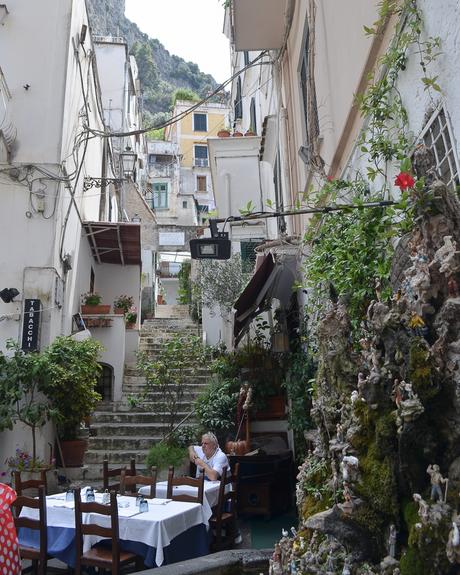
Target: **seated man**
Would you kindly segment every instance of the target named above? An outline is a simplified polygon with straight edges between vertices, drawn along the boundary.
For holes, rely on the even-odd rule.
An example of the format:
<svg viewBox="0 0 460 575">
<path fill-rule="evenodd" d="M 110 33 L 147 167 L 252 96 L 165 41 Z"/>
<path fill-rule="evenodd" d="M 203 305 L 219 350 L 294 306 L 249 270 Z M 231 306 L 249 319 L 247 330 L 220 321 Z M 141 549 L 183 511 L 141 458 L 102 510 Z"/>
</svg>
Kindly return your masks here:
<svg viewBox="0 0 460 575">
<path fill-rule="evenodd" d="M 200 471 L 203 470 L 205 474 L 205 478 L 214 481 L 219 480 L 224 466 L 230 467 L 227 457 L 219 447 L 217 439 L 213 432 L 208 432 L 202 435 L 201 446 L 188 446 L 190 461 L 194 463 L 197 467 L 197 476 L 199 476 Z"/>
</svg>

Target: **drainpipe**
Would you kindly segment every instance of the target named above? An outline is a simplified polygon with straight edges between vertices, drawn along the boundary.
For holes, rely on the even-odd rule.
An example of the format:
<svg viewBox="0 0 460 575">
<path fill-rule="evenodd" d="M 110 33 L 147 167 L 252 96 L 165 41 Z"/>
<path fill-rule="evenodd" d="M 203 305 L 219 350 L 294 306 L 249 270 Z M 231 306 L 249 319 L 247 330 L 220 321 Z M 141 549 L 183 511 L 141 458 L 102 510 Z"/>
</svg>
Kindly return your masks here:
<svg viewBox="0 0 460 575">
<path fill-rule="evenodd" d="M 280 110 L 280 129 L 279 134 L 280 152 L 280 156 L 282 179 L 282 194 L 284 207 L 292 204 L 291 197 L 291 184 L 288 157 L 289 157 L 288 150 L 288 116 L 286 108 L 282 107 Z M 287 230 L 286 230 L 288 234 L 292 234 L 292 218 L 288 218 L 286 222 Z"/>
</svg>

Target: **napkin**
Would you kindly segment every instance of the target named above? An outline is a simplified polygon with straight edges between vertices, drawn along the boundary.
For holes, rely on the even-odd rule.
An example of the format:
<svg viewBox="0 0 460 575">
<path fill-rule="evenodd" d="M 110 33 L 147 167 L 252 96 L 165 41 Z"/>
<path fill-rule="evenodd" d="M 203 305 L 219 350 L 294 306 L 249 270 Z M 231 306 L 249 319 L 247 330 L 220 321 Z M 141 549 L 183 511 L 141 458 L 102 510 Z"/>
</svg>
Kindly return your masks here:
<svg viewBox="0 0 460 575">
<path fill-rule="evenodd" d="M 149 506 L 150 505 L 164 505 L 172 501 L 172 499 L 153 498 L 154 499 L 148 499 Z"/>
</svg>

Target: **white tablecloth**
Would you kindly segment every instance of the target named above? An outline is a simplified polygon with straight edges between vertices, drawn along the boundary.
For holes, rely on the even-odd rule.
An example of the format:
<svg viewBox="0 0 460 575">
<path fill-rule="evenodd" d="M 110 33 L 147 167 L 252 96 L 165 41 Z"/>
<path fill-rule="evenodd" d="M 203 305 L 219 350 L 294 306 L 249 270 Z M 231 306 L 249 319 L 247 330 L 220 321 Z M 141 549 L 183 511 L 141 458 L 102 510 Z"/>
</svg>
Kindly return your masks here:
<svg viewBox="0 0 460 575">
<path fill-rule="evenodd" d="M 139 508 L 135 506 L 136 498 L 124 496 L 118 496 L 119 508 L 119 539 L 143 543 L 156 549 L 155 559 L 157 566 L 161 566 L 164 560 L 163 548 L 169 545 L 174 538 L 190 528 L 203 523 L 207 526 L 209 518 L 203 506 L 197 503 L 191 503 L 171 501 L 164 503 L 159 499 L 149 503 L 149 512 L 139 513 Z M 75 528 L 74 505 L 72 501 L 65 502 L 65 494 L 47 497 L 47 524 L 51 527 L 58 527 Z M 83 522 L 96 521 L 102 526 L 110 526 L 110 517 L 99 515 L 83 514 Z M 84 551 L 90 549 L 101 537 L 85 536 L 84 541 Z M 32 517 L 38 517 L 38 510 L 23 508 L 23 514 Z M 96 494 L 96 502 L 102 502 L 102 494 Z M 120 508 L 120 504 L 128 505 Z"/>
<path fill-rule="evenodd" d="M 207 523 L 212 514 L 212 508 L 217 504 L 219 493 L 220 481 L 209 481 L 205 480 L 204 487 L 203 508 Z M 180 494 L 197 495 L 197 488 L 186 485 L 174 487 L 174 494 Z M 163 481 L 161 482 L 157 482 L 156 487 L 156 497 L 161 498 L 167 498 L 167 481 Z M 148 495 L 151 486 L 144 486 L 139 489 L 139 494 Z"/>
</svg>

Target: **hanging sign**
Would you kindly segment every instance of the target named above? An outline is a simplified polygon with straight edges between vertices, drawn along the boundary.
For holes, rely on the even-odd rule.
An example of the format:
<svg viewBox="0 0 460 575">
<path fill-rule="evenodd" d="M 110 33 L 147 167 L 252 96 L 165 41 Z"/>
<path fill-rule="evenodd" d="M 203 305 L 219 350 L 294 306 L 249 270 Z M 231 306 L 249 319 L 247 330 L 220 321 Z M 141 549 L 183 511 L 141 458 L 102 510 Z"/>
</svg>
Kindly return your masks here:
<svg viewBox="0 0 460 575">
<path fill-rule="evenodd" d="M 24 306 L 22 338 L 22 344 L 21 349 L 26 352 L 37 351 L 39 342 L 39 333 L 41 310 L 41 301 L 38 299 L 25 299 Z"/>
</svg>

